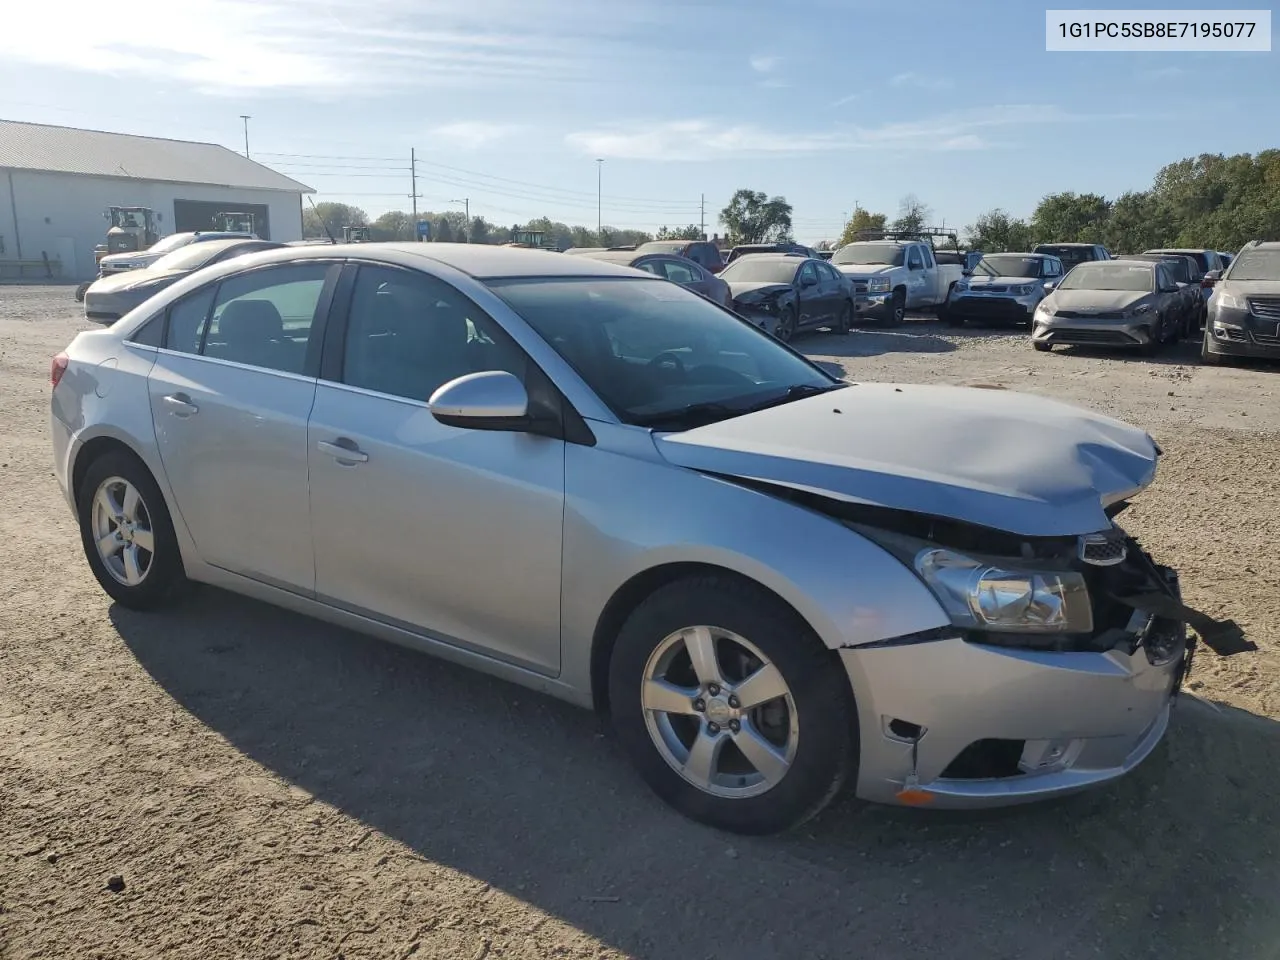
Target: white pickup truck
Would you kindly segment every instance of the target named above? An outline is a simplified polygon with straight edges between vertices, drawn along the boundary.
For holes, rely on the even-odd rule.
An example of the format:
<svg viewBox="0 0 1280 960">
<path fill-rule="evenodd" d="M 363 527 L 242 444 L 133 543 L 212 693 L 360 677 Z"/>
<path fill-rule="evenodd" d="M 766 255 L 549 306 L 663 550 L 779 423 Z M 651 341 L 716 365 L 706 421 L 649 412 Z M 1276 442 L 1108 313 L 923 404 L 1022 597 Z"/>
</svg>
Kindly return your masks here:
<svg viewBox="0 0 1280 960">
<path fill-rule="evenodd" d="M 853 242 L 840 247 L 829 261 L 853 281 L 857 295 L 855 308 L 858 315 L 875 317 L 896 324 L 902 323 L 908 310 L 941 309 L 947 301 L 951 287 L 965 275 L 964 259 L 961 255 L 936 252 L 930 243 L 917 240 L 880 239 Z"/>
</svg>

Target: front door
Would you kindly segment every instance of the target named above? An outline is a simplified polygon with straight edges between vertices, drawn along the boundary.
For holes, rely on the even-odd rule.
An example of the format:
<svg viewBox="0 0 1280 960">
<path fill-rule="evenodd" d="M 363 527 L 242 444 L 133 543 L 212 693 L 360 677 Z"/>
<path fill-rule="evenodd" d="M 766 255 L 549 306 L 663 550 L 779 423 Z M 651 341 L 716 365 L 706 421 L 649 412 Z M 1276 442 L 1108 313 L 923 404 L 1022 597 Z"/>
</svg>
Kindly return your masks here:
<svg viewBox="0 0 1280 960">
<path fill-rule="evenodd" d="M 797 283 L 799 304 L 798 319 L 798 326 L 810 326 L 820 324 L 826 320 L 827 316 L 826 310 L 827 304 L 823 297 L 820 278 L 812 262 L 804 262 L 797 273 Z"/>
<path fill-rule="evenodd" d="M 307 441 L 317 598 L 340 607 L 551 675 L 559 672 L 562 522 L 564 506 L 564 441 L 532 434 L 462 429 L 437 422 L 425 404 L 437 387 L 465 373 L 501 369 L 526 377 L 530 361 L 493 321 L 447 282 L 420 272 L 363 264 L 356 269 L 350 307 L 325 348 L 341 358 L 331 369 L 328 356 L 311 415 Z"/>
<path fill-rule="evenodd" d="M 314 584 L 307 499 L 307 420 L 315 395 L 320 329 L 315 317 L 324 313 L 322 293 L 342 267 L 309 261 L 263 268 L 229 278 L 188 295 L 170 307 L 165 339 L 149 377 L 150 401 L 160 455 L 178 509 L 204 562 L 296 592 L 310 593 Z"/>
</svg>

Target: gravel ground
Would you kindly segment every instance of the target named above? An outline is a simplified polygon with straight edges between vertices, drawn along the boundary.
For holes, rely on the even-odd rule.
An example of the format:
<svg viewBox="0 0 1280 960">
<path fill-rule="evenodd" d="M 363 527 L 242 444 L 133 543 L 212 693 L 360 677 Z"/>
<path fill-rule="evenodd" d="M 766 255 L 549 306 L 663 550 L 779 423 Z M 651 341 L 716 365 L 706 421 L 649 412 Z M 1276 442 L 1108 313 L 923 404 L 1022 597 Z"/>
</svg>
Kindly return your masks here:
<svg viewBox="0 0 1280 960">
<path fill-rule="evenodd" d="M 798 345 L 852 379 L 979 384 L 1057 396 L 1124 418 L 1151 431 L 1168 453 L 1158 480 L 1124 517 L 1152 552 L 1181 569 L 1188 603 L 1238 620 L 1262 649 L 1225 661 L 1202 654 L 1165 746 L 1121 784 L 1063 802 L 975 816 L 889 810 L 842 799 L 798 834 L 747 841 L 687 823 L 647 794 L 592 715 L 435 660 L 208 588 L 181 610 L 145 617 L 111 606 L 92 580 L 51 474 L 46 423 L 48 359 L 81 327 L 69 287 L 0 287 L 0 533 L 7 552 L 0 602 L 0 958 L 402 958 L 413 957 L 874 958 L 1280 957 L 1280 825 L 1272 797 L 1280 793 L 1280 595 L 1276 544 L 1280 539 L 1280 367 L 1200 368 L 1189 345 L 1155 361 L 1067 350 L 1033 354 L 1023 335 L 912 324 L 900 331 L 809 336 Z"/>
</svg>

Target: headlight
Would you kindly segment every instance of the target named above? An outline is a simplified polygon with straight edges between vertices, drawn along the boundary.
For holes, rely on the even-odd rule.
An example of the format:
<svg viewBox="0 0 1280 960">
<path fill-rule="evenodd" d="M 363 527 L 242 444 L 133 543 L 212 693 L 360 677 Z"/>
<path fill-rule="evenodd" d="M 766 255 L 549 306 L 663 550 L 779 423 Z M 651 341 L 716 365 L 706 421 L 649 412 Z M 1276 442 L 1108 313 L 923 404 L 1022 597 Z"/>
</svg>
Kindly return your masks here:
<svg viewBox="0 0 1280 960">
<path fill-rule="evenodd" d="M 1015 296 L 1025 296 L 1034 292 L 1036 286 L 1029 284 L 1025 285 L 1020 285 L 1011 287 L 1010 290 Z"/>
<path fill-rule="evenodd" d="M 1243 312 L 1249 312 L 1249 307 L 1247 301 L 1242 297 L 1218 289 L 1213 291 L 1212 303 L 1216 309 L 1222 309 L 1233 310 Z"/>
<path fill-rule="evenodd" d="M 891 288 L 891 278 L 887 277 L 873 277 L 868 280 L 868 293 L 883 293 L 888 292 Z"/>
<path fill-rule="evenodd" d="M 1151 311 L 1151 304 L 1142 304 L 1135 308 L 1123 311 L 1123 316 L 1139 316 L 1147 313 Z"/>
<path fill-rule="evenodd" d="M 969 282 L 966 278 L 961 280 L 956 281 L 952 288 L 952 291 L 957 293 L 967 291 L 969 288 Z"/>
<path fill-rule="evenodd" d="M 1083 575 L 1073 571 L 1031 571 L 1007 569 L 982 562 L 943 548 L 925 548 L 915 556 L 914 568 L 957 626 L 994 631 L 1032 633 L 1086 633 L 1092 631 L 1092 612 Z"/>
<path fill-rule="evenodd" d="M 1036 314 L 1048 317 L 1053 317 L 1056 313 L 1056 309 L 1052 306 L 1043 301 L 1036 306 Z"/>
</svg>

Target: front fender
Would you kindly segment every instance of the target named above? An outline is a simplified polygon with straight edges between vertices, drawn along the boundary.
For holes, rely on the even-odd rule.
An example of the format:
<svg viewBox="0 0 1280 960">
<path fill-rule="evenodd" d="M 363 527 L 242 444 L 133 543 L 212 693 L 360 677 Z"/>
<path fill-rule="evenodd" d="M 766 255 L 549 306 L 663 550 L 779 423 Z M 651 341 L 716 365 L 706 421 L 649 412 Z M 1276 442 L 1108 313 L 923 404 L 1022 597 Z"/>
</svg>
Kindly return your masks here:
<svg viewBox="0 0 1280 960">
<path fill-rule="evenodd" d="M 756 581 L 794 607 L 829 648 L 836 649 L 947 626 L 950 622 L 929 590 L 905 566 L 874 543 L 828 517 L 721 478 L 668 464 L 655 451 L 640 457 L 610 449 L 607 441 L 596 447 L 568 446 L 566 453 L 566 495 L 563 550 L 562 634 L 564 681 L 577 689 L 590 690 L 590 653 L 597 624 L 614 593 L 638 575 L 668 564 L 703 564 L 723 568 Z"/>
</svg>

